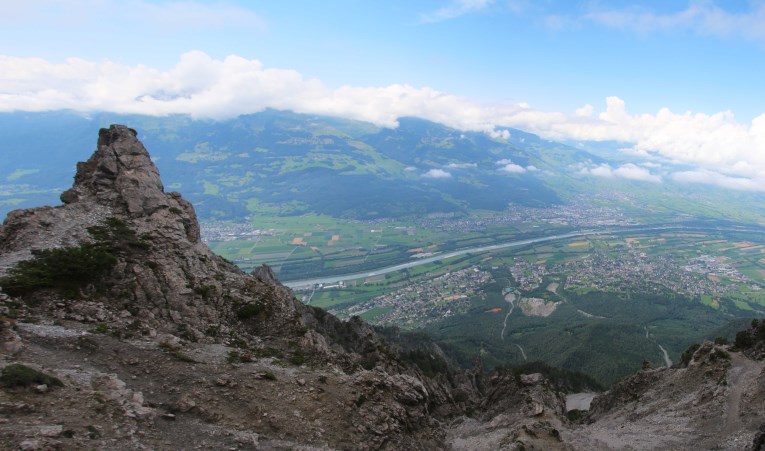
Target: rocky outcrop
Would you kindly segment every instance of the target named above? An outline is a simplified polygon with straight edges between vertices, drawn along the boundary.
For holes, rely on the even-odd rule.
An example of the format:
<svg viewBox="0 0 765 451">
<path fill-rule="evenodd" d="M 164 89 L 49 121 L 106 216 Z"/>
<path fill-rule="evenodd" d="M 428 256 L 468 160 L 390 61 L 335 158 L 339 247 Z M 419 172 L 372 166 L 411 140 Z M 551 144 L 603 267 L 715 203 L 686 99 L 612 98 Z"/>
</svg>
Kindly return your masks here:
<svg viewBox="0 0 765 451">
<path fill-rule="evenodd" d="M 147 151 L 138 140 L 136 131 L 123 126 L 114 125 L 108 129 L 100 129 L 97 150 L 88 161 L 78 163 L 74 186 L 61 195 L 61 200 L 66 204 L 92 200 L 120 211 L 133 218 L 150 216 L 160 208 L 170 208 L 170 197 L 165 195 L 159 172 L 151 160 Z"/>
<path fill-rule="evenodd" d="M 275 289 L 274 284 L 247 277 L 232 264 L 215 255 L 201 242 L 199 225 L 192 206 L 177 193 L 165 193 L 158 170 L 134 130 L 124 126 L 115 125 L 100 131 L 96 152 L 86 161 L 78 163 L 73 186 L 62 194 L 63 206 L 13 211 L 0 228 L 0 268 L 7 268 L 20 260 L 30 259 L 33 249 L 67 248 L 101 240 L 111 247 L 118 241 L 125 241 L 115 251 L 118 260 L 97 291 L 91 286 L 82 287 L 78 296 L 103 307 L 104 313 L 95 317 L 81 314 L 83 303 L 58 299 L 52 305 L 58 315 L 74 319 L 83 318 L 119 323 L 116 327 L 131 327 L 134 332 L 147 334 L 172 333 L 192 341 L 222 339 L 236 333 L 237 328 L 261 333 L 298 331 L 301 327 L 296 303 L 288 291 Z M 257 315 L 251 315 L 240 328 L 238 311 L 254 304 L 263 305 Z M 93 228 L 101 228 L 99 237 L 94 235 Z M 38 301 L 45 297 L 45 293 L 37 293 Z"/>
<path fill-rule="evenodd" d="M 207 362 L 209 372 L 223 364 L 268 366 L 272 358 L 296 368 L 308 363 L 341 372 L 331 398 L 349 410 L 326 420 L 328 427 L 316 427 L 316 441 L 335 424 L 354 430 L 353 447 L 363 442 L 362 448 L 441 448 L 444 442 L 439 418 L 461 412 L 452 401 L 449 382 L 425 377 L 416 366 L 403 363 L 370 325 L 356 318 L 343 322 L 322 310 L 302 305 L 265 265 L 248 274 L 210 251 L 201 241 L 194 208 L 177 193 L 165 193 L 158 171 L 134 130 L 117 124 L 100 131 L 96 152 L 85 162 L 78 163 L 73 186 L 61 195 L 63 205 L 15 211 L 8 215 L 0 231 L 0 271 L 17 277 L 19 261 L 34 261 L 43 251 L 80 249 L 85 253 L 106 254 L 112 267 L 78 284 L 64 283 L 63 290 L 54 283 L 17 289 L 22 299 L 3 298 L 23 307 L 18 319 L 69 324 L 125 340 L 141 340 L 157 351 L 147 353 L 125 344 L 122 353 L 133 348 L 134 362 L 165 352 L 189 362 Z M 103 399 L 131 421 L 154 422 L 157 413 L 143 401 L 148 392 L 131 387 L 132 378 L 114 376 L 108 359 L 88 372 Z M 223 407 L 209 404 L 218 399 L 190 386 L 178 389 L 184 394 L 171 402 L 171 415 L 193 415 L 206 422 L 217 423 L 233 413 Z M 295 389 L 285 385 L 290 373 L 269 368 L 254 375 L 274 386 L 271 403 Z M 62 334 L 59 346 L 70 340 L 77 349 L 91 349 L 90 361 L 98 360 L 102 345 L 75 332 Z M 20 351 L 21 339 L 6 320 L 1 331 L 6 354 L 27 355 Z M 225 361 L 191 357 L 185 353 L 204 346 L 227 348 Z M 322 385 L 310 391 L 299 389 L 308 399 L 300 416 L 321 407 Z M 254 376 L 241 373 L 237 377 L 215 378 L 217 387 L 244 386 Z M 283 430 L 291 422 L 269 417 L 268 427 L 256 429 L 258 433 Z M 74 362 L 56 361 L 58 374 L 77 374 Z M 166 371 L 184 384 L 191 384 L 191 377 L 172 365 Z M 33 335 L 37 348 L 54 343 Z M 344 432 L 331 438 L 339 445 L 349 438 Z M 291 439 L 300 440 L 296 429 Z"/>
</svg>

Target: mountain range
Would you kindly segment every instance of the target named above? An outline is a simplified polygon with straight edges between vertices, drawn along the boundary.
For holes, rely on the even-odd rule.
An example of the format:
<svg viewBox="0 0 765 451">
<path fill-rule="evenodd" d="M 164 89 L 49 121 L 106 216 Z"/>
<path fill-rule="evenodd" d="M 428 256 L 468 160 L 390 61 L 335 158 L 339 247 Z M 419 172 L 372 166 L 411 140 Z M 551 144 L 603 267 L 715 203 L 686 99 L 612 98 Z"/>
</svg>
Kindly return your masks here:
<svg viewBox="0 0 765 451">
<path fill-rule="evenodd" d="M 129 123 L 141 132 L 141 138 L 150 148 L 167 184 L 193 202 L 202 219 L 240 220 L 249 214 L 298 215 L 311 212 L 349 219 L 389 218 L 447 212 L 458 214 L 476 210 L 504 210 L 510 205 L 533 206 L 561 205 L 578 196 L 592 197 L 594 193 L 620 191 L 637 193 L 634 197 L 649 206 L 642 213 L 651 211 L 672 214 L 679 212 L 738 220 L 751 218 L 762 213 L 762 195 L 718 190 L 701 185 L 684 185 L 662 180 L 628 153 L 618 151 L 620 143 L 556 143 L 519 130 L 503 128 L 491 134 L 461 131 L 418 118 L 401 118 L 397 128 L 382 128 L 365 122 L 273 110 L 222 121 L 196 120 L 188 116 L 147 117 L 96 113 L 89 115 L 67 112 L 0 114 L 0 136 L 4 136 L 0 169 L 0 215 L 14 208 L 56 202 L 56 193 L 67 186 L 72 172 L 71 155 L 91 145 L 88 138 L 100 128 L 114 122 Z"/>
</svg>

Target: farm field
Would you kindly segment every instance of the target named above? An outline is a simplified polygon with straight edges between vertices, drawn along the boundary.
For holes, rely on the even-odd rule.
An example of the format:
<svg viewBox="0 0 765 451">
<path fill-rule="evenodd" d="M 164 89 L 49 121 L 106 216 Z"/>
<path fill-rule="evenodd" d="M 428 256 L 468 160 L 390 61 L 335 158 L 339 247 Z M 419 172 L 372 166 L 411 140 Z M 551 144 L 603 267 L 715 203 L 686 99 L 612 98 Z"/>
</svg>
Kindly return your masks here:
<svg viewBox="0 0 765 451">
<path fill-rule="evenodd" d="M 734 318 L 746 318 L 765 314 L 765 263 L 762 259 L 765 237 L 757 234 L 714 231 L 699 232 L 659 231 L 652 232 L 592 235 L 446 259 L 396 272 L 295 292 L 301 300 L 345 318 L 353 314 L 380 325 L 426 330 L 447 347 L 453 358 L 467 366 L 480 349 L 488 366 L 519 364 L 529 360 L 542 360 L 554 365 L 591 374 L 606 385 L 635 370 L 646 359 L 658 366 L 663 364 L 662 346 L 674 360 L 693 342 L 714 336 Z M 322 239 L 327 236 L 347 233 L 342 228 L 325 228 Z M 423 253 L 429 247 L 410 242 L 405 249 Z M 507 301 L 507 292 L 518 296 L 514 309 Z M 481 274 L 490 274 L 490 280 L 475 277 Z M 432 239 L 437 235 L 424 233 L 418 235 Z M 568 348 L 562 349 L 556 343 L 568 343 Z M 546 316 L 534 316 L 533 312 L 544 312 Z"/>
</svg>

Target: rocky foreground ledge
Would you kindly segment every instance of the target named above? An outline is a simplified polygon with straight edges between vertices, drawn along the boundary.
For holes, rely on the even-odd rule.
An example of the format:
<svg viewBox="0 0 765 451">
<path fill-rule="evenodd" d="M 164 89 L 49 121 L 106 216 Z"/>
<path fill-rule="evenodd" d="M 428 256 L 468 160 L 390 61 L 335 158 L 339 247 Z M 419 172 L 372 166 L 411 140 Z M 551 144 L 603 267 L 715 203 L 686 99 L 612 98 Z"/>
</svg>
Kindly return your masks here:
<svg viewBox="0 0 765 451">
<path fill-rule="evenodd" d="M 451 367 L 435 343 L 420 343 L 417 352 L 381 338 L 373 328 L 356 317 L 344 323 L 324 311 L 303 305 L 264 267 L 247 275 L 200 242 L 198 222 L 192 206 L 177 193 L 166 193 L 156 167 L 133 129 L 116 124 L 99 132 L 97 151 L 85 162 L 78 163 L 73 186 L 61 195 L 62 206 L 11 211 L 0 229 L 0 340 L 0 448 L 34 450 L 65 449 L 466 449 L 757 449 L 765 402 L 763 362 L 709 343 L 697 349 L 684 368 L 646 369 L 594 400 L 592 414 L 566 415 L 564 395 L 541 375 L 504 371 L 485 374 L 479 364 L 470 372 Z"/>
</svg>

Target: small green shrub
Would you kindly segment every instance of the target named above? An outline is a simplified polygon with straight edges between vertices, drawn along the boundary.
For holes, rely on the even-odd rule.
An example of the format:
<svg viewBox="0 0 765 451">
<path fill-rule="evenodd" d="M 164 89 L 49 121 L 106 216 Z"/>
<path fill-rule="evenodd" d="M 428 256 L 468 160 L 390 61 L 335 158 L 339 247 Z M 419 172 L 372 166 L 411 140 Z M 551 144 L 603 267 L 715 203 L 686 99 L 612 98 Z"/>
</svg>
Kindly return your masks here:
<svg viewBox="0 0 765 451">
<path fill-rule="evenodd" d="M 326 311 L 320 308 L 311 305 L 312 311 L 317 320 L 321 321 L 322 320 L 326 317 L 327 313 Z"/>
<path fill-rule="evenodd" d="M 190 363 L 198 363 L 195 359 L 188 355 L 179 351 L 175 351 L 171 353 L 173 357 L 183 362 Z"/>
<path fill-rule="evenodd" d="M 239 363 L 241 362 L 240 357 L 240 353 L 232 350 L 233 351 L 229 351 L 226 358 L 226 362 L 231 364 L 235 363 Z"/>
<path fill-rule="evenodd" d="M 730 354 L 726 351 L 722 349 L 718 348 L 716 348 L 711 352 L 709 357 L 710 361 L 714 361 L 719 359 L 724 360 L 730 360 L 731 358 Z"/>
<path fill-rule="evenodd" d="M 250 303 L 242 306 L 236 311 L 236 316 L 241 320 L 245 320 L 257 316 L 265 310 L 261 304 L 257 303 Z"/>
<path fill-rule="evenodd" d="M 85 427 L 88 432 L 88 438 L 93 439 L 97 439 L 101 437 L 101 433 L 100 432 L 96 427 L 92 425 L 89 425 Z"/>
<path fill-rule="evenodd" d="M 584 416 L 584 412 L 580 410 L 574 409 L 567 412 L 566 415 L 569 420 L 573 422 L 577 422 L 581 420 Z"/>
<path fill-rule="evenodd" d="M 208 300 L 211 296 L 215 294 L 215 289 L 213 286 L 209 285 L 202 285 L 195 288 L 194 289 L 195 293 L 199 294 L 204 300 Z"/>
<path fill-rule="evenodd" d="M 18 262 L 15 267 L 9 269 L 9 275 L 0 279 L 0 284 L 5 292 L 13 296 L 24 296 L 37 290 L 47 288 L 56 290 L 67 295 L 75 295 L 78 289 L 83 287 L 92 282 L 96 281 L 116 264 L 117 259 L 111 252 L 94 245 L 86 244 L 78 247 L 73 247 L 49 249 L 33 252 L 33 259 Z"/>
<path fill-rule="evenodd" d="M 278 379 L 277 378 L 272 372 L 266 372 L 262 374 L 263 379 L 274 381 Z"/>
<path fill-rule="evenodd" d="M 754 345 L 755 341 L 754 338 L 749 330 L 742 330 L 737 333 L 734 342 L 735 347 L 742 349 L 747 349 Z"/>
<path fill-rule="evenodd" d="M 696 343 L 697 344 L 693 344 L 686 349 L 681 356 L 680 361 L 683 366 L 687 366 L 692 359 L 695 352 L 700 348 L 700 344 Z"/>
<path fill-rule="evenodd" d="M 305 358 L 303 354 L 299 353 L 295 353 L 290 357 L 289 361 L 293 364 L 297 366 L 299 366 L 305 363 Z"/>
<path fill-rule="evenodd" d="M 283 358 L 283 353 L 279 349 L 268 347 L 263 348 L 254 350 L 254 354 L 259 357 L 275 357 L 280 359 Z"/>
<path fill-rule="evenodd" d="M 88 228 L 90 234 L 97 243 L 98 246 L 108 250 L 117 255 L 131 255 L 137 252 L 143 252 L 149 250 L 151 247 L 148 236 L 138 237 L 136 234 L 125 222 L 117 218 L 113 217 L 107 219 L 99 225 Z"/>
<path fill-rule="evenodd" d="M 228 351 L 226 362 L 231 364 L 240 363 L 248 363 L 253 361 L 252 356 L 248 353 L 241 353 L 237 351 Z"/>
<path fill-rule="evenodd" d="M 4 387 L 9 387 L 28 386 L 45 384 L 50 387 L 59 386 L 63 386 L 63 383 L 58 379 L 42 372 L 21 364 L 11 364 L 2 369 L 0 376 L 0 384 Z"/>
</svg>

